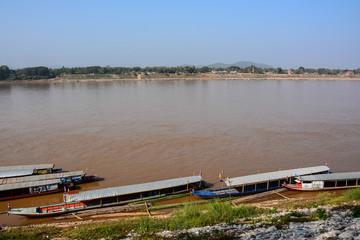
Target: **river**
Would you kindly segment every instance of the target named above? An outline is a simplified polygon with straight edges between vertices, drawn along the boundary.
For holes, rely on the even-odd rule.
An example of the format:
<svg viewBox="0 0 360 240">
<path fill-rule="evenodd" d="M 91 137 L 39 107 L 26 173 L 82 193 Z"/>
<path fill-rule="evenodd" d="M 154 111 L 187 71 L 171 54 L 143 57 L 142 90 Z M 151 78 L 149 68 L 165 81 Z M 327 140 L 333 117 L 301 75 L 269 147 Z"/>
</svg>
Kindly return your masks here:
<svg viewBox="0 0 360 240">
<path fill-rule="evenodd" d="M 333 171 L 360 171 L 360 81 L 248 80 L 175 80 L 171 81 L 131 81 L 7 84 L 0 85 L 0 162 L 2 166 L 41 163 L 55 163 L 57 168 L 68 170 L 87 170 L 89 174 L 97 174 L 106 180 L 96 183 L 83 185 L 81 189 L 86 190 L 148 182 L 197 174 L 201 170 L 206 181 L 219 186 L 218 175 L 224 169 L 224 176 L 234 177 L 262 172 L 328 164 Z M 61 193 L 11 201 L 12 208 L 62 202 Z M 0 215 L 0 225 L 26 224 L 30 221 L 21 217 Z M 7 210 L 7 202 L 0 202 L 0 211 Z"/>
</svg>

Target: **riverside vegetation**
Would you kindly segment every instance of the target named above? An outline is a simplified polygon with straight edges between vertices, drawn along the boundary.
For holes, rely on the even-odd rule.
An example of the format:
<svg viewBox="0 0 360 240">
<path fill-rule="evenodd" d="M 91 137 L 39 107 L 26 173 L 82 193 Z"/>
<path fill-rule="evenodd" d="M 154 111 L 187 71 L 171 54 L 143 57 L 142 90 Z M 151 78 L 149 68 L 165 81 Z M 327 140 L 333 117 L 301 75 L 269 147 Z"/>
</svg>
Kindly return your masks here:
<svg viewBox="0 0 360 240">
<path fill-rule="evenodd" d="M 334 69 L 318 68 L 318 69 L 299 67 L 298 69 L 287 69 L 267 67 L 262 67 L 251 65 L 239 67 L 240 66 L 215 67 L 203 66 L 199 67 L 191 66 L 185 66 L 169 67 L 159 66 L 140 68 L 142 67 L 112 67 L 108 66 L 104 67 L 97 66 L 64 68 L 50 68 L 43 66 L 18 69 L 10 69 L 8 66 L 4 65 L 0 67 L 0 81 L 28 80 L 51 79 L 71 80 L 86 79 L 136 79 L 140 74 L 142 79 L 176 78 L 207 78 L 228 77 L 243 78 L 245 77 L 241 74 L 248 74 L 245 78 L 266 78 L 271 76 L 282 77 L 290 75 L 295 78 L 316 78 L 320 76 L 323 78 L 330 77 L 334 77 L 358 78 L 360 74 L 360 68 L 351 70 L 347 69 Z"/>
<path fill-rule="evenodd" d="M 58 224 L 51 224 L 39 226 L 13 227 L 2 227 L 0 234 L 0 239 L 50 239 L 54 238 L 61 239 L 178 239 L 262 239 L 266 238 L 273 239 L 281 238 L 286 239 L 319 239 L 338 238 L 359 239 L 360 229 L 360 189 L 352 189 L 339 196 L 326 192 L 318 194 L 315 199 L 308 200 L 300 199 L 293 199 L 281 200 L 280 205 L 269 207 L 264 203 L 260 203 L 256 206 L 252 204 L 233 205 L 226 199 L 186 203 L 183 208 L 175 210 L 167 217 L 160 218 L 142 217 L 104 221 L 68 224 L 65 228 Z M 164 206 L 154 206 L 150 210 L 160 207 L 164 208 Z M 167 207 L 174 207 L 173 204 Z M 177 207 L 182 205 L 177 203 Z"/>
</svg>

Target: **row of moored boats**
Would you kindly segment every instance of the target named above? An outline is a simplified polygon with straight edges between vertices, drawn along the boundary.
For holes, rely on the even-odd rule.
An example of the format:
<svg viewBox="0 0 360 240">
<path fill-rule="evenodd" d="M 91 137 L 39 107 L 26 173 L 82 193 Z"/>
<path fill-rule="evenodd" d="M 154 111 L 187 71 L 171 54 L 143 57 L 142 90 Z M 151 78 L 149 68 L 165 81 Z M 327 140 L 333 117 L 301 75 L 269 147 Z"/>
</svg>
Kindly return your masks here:
<svg viewBox="0 0 360 240">
<path fill-rule="evenodd" d="M 331 173 L 329 166 L 320 166 L 294 169 L 263 173 L 239 177 L 221 179 L 227 187 L 213 190 L 200 190 L 206 187 L 206 183 L 201 176 L 191 176 L 146 183 L 100 189 L 80 192 L 76 191 L 65 191 L 75 184 L 97 180 L 97 176 L 86 176 L 84 171 L 70 172 L 64 172 L 60 169 L 54 169 L 54 165 L 42 164 L 43 165 L 27 166 L 0 167 L 0 180 L 2 183 L 0 186 L 0 200 L 10 199 L 18 197 L 24 197 L 60 191 L 65 187 L 64 196 L 64 203 L 44 206 L 24 208 L 9 209 L 8 213 L 31 217 L 40 217 L 51 216 L 99 208 L 109 207 L 157 198 L 169 195 L 178 194 L 191 191 L 193 194 L 203 198 L 224 197 L 238 196 L 277 189 L 283 187 L 293 190 L 308 191 L 330 190 L 359 187 L 360 172 L 338 173 Z M 26 169 L 30 175 L 21 175 L 21 171 L 25 174 Z"/>
</svg>

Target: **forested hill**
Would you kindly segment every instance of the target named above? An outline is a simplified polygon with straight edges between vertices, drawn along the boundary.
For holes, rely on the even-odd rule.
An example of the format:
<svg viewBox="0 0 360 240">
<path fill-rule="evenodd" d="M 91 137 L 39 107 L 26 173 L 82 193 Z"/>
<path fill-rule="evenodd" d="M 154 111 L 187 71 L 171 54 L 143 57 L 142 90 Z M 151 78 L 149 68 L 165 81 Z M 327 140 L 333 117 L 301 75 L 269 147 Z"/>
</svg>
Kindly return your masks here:
<svg viewBox="0 0 360 240">
<path fill-rule="evenodd" d="M 253 66 L 259 68 L 265 69 L 266 68 L 273 68 L 269 65 L 258 63 L 253 62 L 249 61 L 239 61 L 237 62 L 232 64 L 216 63 L 208 65 L 207 66 L 211 68 L 227 68 L 233 66 L 235 66 L 241 68 L 245 68 Z"/>
</svg>

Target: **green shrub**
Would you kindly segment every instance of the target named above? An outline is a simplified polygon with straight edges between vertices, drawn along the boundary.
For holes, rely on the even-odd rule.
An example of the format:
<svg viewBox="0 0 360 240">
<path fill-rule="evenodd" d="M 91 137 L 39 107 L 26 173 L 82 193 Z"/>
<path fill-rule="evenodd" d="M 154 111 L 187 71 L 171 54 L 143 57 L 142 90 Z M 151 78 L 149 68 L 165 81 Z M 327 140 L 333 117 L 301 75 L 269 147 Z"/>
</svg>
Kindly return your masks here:
<svg viewBox="0 0 360 240">
<path fill-rule="evenodd" d="M 353 217 L 358 218 L 360 217 L 360 206 L 356 206 L 352 209 L 352 213 Z"/>
<path fill-rule="evenodd" d="M 325 209 L 319 208 L 314 212 L 314 215 L 315 217 L 321 219 L 321 220 L 325 220 L 329 217 L 328 216 Z"/>
<path fill-rule="evenodd" d="M 303 214 L 296 211 L 292 211 L 288 214 L 292 217 L 302 217 L 303 215 Z"/>
</svg>

